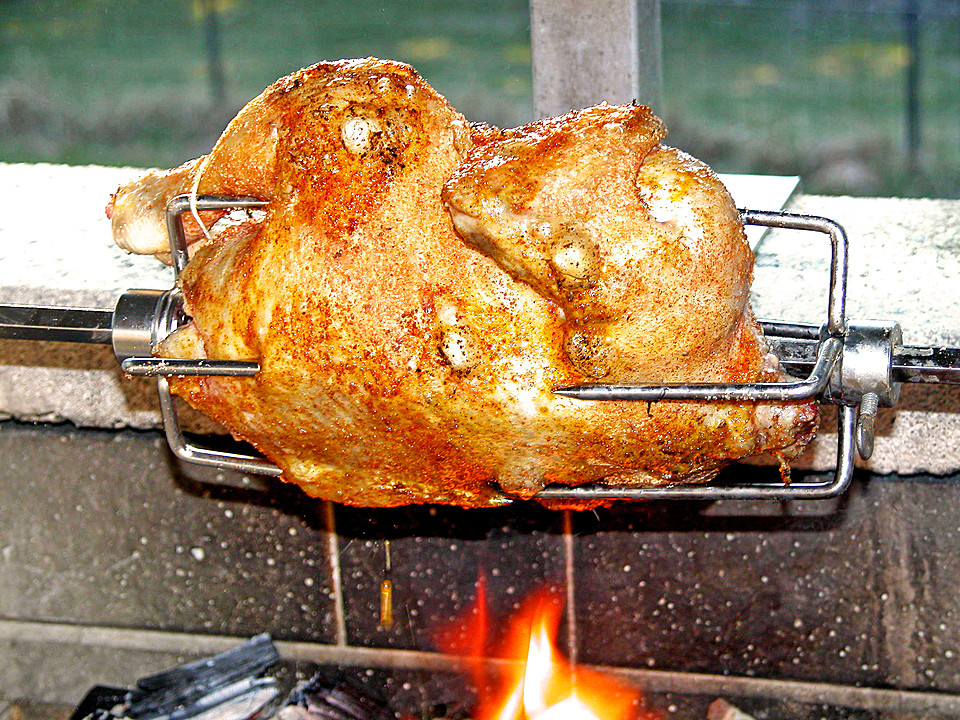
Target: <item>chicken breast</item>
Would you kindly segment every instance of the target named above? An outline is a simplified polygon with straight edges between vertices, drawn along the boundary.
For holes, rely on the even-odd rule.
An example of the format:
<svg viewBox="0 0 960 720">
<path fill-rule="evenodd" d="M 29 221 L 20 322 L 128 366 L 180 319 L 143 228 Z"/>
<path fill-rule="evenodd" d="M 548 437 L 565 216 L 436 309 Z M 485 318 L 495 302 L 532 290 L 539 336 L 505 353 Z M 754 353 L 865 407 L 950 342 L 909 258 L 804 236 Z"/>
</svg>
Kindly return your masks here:
<svg viewBox="0 0 960 720">
<path fill-rule="evenodd" d="M 264 212 L 226 219 L 205 212 L 187 226 L 192 258 L 180 278 L 190 321 L 157 348 L 159 355 L 259 361 L 261 369 L 255 378 L 179 378 L 173 391 L 259 449 L 312 497 L 376 507 L 428 502 L 487 507 L 533 496 L 547 484 L 618 483 L 646 485 L 707 481 L 730 461 L 766 453 L 790 458 L 816 432 L 816 404 L 733 404 L 590 402 L 555 396 L 553 388 L 590 382 L 739 381 L 780 379 L 747 304 L 753 259 L 731 199 L 712 171 L 696 160 L 659 144 L 665 129 L 647 108 L 600 106 L 511 130 L 472 126 L 409 67 L 395 62 L 368 59 L 317 64 L 280 80 L 242 110 L 208 156 L 120 189 L 109 206 L 117 241 L 128 250 L 165 255 L 163 207 L 182 192 L 251 196 L 268 201 Z"/>
</svg>

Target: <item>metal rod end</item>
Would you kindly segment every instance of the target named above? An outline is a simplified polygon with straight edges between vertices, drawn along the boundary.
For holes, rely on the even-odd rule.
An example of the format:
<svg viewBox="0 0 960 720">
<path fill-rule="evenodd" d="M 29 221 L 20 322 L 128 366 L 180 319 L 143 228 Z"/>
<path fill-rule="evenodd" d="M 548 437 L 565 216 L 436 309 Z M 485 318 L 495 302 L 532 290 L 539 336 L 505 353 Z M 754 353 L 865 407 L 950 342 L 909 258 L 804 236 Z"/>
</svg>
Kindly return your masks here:
<svg viewBox="0 0 960 720">
<path fill-rule="evenodd" d="M 661 400 L 663 395 L 663 388 L 658 387 L 607 385 L 579 385 L 554 389 L 552 393 L 565 397 L 581 400 L 601 401 L 610 400 Z"/>
<path fill-rule="evenodd" d="M 557 395 L 578 399 L 583 399 L 583 391 L 591 389 L 586 386 L 572 386 L 570 387 L 552 389 L 552 392 Z"/>
</svg>

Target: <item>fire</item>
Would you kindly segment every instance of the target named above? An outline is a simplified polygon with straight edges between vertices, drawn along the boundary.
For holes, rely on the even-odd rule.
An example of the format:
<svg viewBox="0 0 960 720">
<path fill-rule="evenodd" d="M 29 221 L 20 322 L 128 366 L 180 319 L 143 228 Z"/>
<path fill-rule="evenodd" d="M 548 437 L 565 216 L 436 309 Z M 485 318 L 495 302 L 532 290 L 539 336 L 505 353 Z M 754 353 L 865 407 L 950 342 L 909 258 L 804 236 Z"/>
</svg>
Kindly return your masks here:
<svg viewBox="0 0 960 720">
<path fill-rule="evenodd" d="M 466 656 L 471 674 L 480 694 L 478 705 L 472 716 L 476 720 L 655 720 L 656 716 L 642 709 L 640 691 L 609 676 L 571 663 L 558 651 L 555 641 L 562 614 L 562 603 L 557 595 L 548 591 L 540 591 L 528 599 L 508 624 L 502 638 L 490 638 L 485 586 L 481 578 L 477 600 L 465 624 L 465 632 L 448 631 L 441 634 L 437 642 L 443 651 Z M 507 659 L 498 673 L 493 673 L 489 657 Z"/>
</svg>

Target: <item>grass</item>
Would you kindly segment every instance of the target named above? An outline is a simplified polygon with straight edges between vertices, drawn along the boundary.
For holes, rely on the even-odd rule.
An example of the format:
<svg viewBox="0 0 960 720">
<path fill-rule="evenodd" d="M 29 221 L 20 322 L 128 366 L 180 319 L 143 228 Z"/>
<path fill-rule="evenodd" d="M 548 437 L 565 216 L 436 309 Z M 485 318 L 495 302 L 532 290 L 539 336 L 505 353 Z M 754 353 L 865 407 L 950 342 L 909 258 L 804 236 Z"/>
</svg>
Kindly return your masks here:
<svg viewBox="0 0 960 720">
<path fill-rule="evenodd" d="M 321 59 L 375 55 L 409 61 L 469 118 L 513 126 L 533 117 L 527 0 L 431 0 L 415 3 L 356 0 L 350 3 L 301 0 L 153 0 L 148 4 L 117 0 L 0 0 L 0 160 L 172 166 L 207 150 L 235 110 L 279 76 Z M 671 129 L 669 141 L 707 160 L 719 170 L 801 174 L 808 191 L 960 197 L 960 20 L 955 5 L 927 3 L 921 29 L 921 153 L 914 168 L 905 150 L 904 72 L 910 57 L 898 15 L 864 11 L 865 4 L 835 0 L 788 1 L 662 0 L 664 55 L 664 115 Z M 214 98 L 209 80 L 202 15 L 209 3 L 217 3 L 226 84 L 224 98 Z"/>
<path fill-rule="evenodd" d="M 438 88 L 473 118 L 510 125 L 528 120 L 532 112 L 527 11 L 524 3 L 435 2 L 418 4 L 416 12 L 370 0 L 337 3 L 278 0 L 265 4 L 244 0 L 219 0 L 219 22 L 227 95 L 221 102 L 212 99 L 199 2 L 191 0 L 154 0 L 148 4 L 114 0 L 7 2 L 0 3 L 0 160 L 149 165 L 173 165 L 206 150 L 239 107 L 280 76 L 318 60 L 373 55 L 410 61 Z"/>
<path fill-rule="evenodd" d="M 867 4 L 832 2 L 786 3 L 753 3 L 734 10 L 728 4 L 664 3 L 665 115 L 673 131 L 671 140 L 707 159 L 723 171 L 780 172 L 802 175 L 809 191 L 960 197 L 960 102 L 956 90 L 960 85 L 960 17 L 954 4 L 953 14 L 925 15 L 920 35 L 921 145 L 914 168 L 906 148 L 905 74 L 911 57 L 899 14 L 868 11 Z"/>
</svg>

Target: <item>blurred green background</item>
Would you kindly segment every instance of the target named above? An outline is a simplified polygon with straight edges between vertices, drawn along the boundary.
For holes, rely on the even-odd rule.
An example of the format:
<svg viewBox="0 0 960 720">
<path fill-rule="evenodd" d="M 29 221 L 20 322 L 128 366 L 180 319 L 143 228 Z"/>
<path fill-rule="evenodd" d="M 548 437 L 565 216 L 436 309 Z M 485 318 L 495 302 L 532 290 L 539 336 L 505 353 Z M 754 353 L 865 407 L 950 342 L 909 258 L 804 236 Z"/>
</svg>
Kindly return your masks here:
<svg viewBox="0 0 960 720">
<path fill-rule="evenodd" d="M 376 55 L 410 62 L 469 119 L 510 126 L 533 119 L 527 0 L 374 1 L 246 0 L 0 0 L 0 161 L 171 167 L 208 150 L 235 111 L 279 76 L 322 59 Z M 662 0 L 664 82 L 662 114 L 670 127 L 668 142 L 694 153 L 722 172 L 800 174 L 806 191 L 836 194 L 960 197 L 960 0 Z M 908 142 L 907 80 L 915 68 L 917 143 Z M 907 31 L 911 18 L 915 20 L 913 41 Z"/>
</svg>

